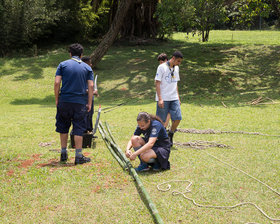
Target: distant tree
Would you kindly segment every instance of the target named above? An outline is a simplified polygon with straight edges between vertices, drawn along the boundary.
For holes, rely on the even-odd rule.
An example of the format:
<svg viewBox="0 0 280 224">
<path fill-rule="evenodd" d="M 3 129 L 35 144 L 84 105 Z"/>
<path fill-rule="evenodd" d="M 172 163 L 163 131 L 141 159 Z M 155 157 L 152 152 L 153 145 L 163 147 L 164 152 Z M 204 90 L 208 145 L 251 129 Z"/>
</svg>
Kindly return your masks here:
<svg viewBox="0 0 280 224">
<path fill-rule="evenodd" d="M 227 17 L 226 18 L 224 7 L 224 0 L 191 0 L 191 2 L 195 10 L 194 17 L 194 23 L 193 31 L 198 33 L 202 38 L 202 42 L 208 41 L 209 40 L 209 36 L 210 30 L 214 28 L 215 24 L 219 23 L 221 21 L 225 21 Z"/>
<path fill-rule="evenodd" d="M 158 36 L 161 39 L 168 37 L 176 31 L 190 31 L 193 26 L 194 8 L 190 0 L 163 0 L 158 3 L 156 12 L 155 14 L 158 20 L 159 25 Z"/>
<path fill-rule="evenodd" d="M 161 26 L 160 29 L 160 36 L 162 37 L 165 35 L 169 36 L 175 31 L 184 31 L 188 33 L 191 32 L 194 34 L 196 33 L 202 36 L 202 41 L 208 41 L 209 37 L 210 30 L 214 27 L 216 23 L 223 21 L 226 19 L 224 8 L 225 0 L 163 0 L 158 4 L 157 11 L 157 15 Z"/>
<path fill-rule="evenodd" d="M 266 2 L 262 0 L 236 0 L 227 6 L 227 11 L 228 17 L 231 22 L 232 26 L 232 28 L 246 29 L 250 28 L 253 24 L 256 18 L 260 16 L 265 18 L 268 17 L 271 10 L 272 5 L 268 2 Z"/>
<path fill-rule="evenodd" d="M 54 0 L 0 0 L 0 18 L 1 18 L 0 22 L 1 28 L 0 36 L 1 46 L 0 45 L 1 54 L 3 55 L 12 49 L 16 49 L 28 46 L 30 46 L 35 43 L 41 38 L 52 33 L 51 28 L 56 22 L 58 20 L 65 15 L 65 11 L 57 10 L 56 1 Z"/>
</svg>

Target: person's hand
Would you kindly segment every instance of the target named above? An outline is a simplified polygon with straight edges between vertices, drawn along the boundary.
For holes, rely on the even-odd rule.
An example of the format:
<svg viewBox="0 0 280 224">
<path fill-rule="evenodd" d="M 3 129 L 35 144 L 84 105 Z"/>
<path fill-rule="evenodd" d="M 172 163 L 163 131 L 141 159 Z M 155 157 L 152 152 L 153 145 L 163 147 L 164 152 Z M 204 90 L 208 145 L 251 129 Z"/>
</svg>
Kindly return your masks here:
<svg viewBox="0 0 280 224">
<path fill-rule="evenodd" d="M 99 96 L 98 91 L 99 90 L 94 90 L 93 93 L 94 96 Z"/>
<path fill-rule="evenodd" d="M 135 160 L 137 156 L 135 153 L 132 153 L 129 158 L 131 159 L 129 160 Z"/>
<path fill-rule="evenodd" d="M 159 100 L 158 102 L 158 106 L 161 108 L 164 108 L 164 101 L 163 100 Z"/>
<path fill-rule="evenodd" d="M 131 158 L 130 157 L 132 153 L 132 151 L 128 149 L 128 150 L 125 151 L 125 154 L 127 158 Z"/>
<path fill-rule="evenodd" d="M 87 111 L 88 113 L 91 109 L 92 104 L 88 104 L 86 105 L 87 109 Z"/>
</svg>

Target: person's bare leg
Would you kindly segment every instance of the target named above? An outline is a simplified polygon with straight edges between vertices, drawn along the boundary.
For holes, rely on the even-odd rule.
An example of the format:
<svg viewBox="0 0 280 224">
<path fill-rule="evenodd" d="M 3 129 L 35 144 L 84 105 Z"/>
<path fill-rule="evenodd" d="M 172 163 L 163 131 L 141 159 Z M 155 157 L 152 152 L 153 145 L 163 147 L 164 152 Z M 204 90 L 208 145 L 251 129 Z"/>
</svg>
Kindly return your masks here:
<svg viewBox="0 0 280 224">
<path fill-rule="evenodd" d="M 61 148 L 67 148 L 67 145 L 68 133 L 60 133 L 60 136 Z"/>
<path fill-rule="evenodd" d="M 171 128 L 168 133 L 169 138 L 171 142 L 171 146 L 173 146 L 173 137 L 174 133 L 178 126 L 180 122 L 180 120 L 174 120 L 176 121 L 172 121 L 172 125 Z"/>
<path fill-rule="evenodd" d="M 174 133 L 178 126 L 180 122 L 180 120 L 174 120 L 176 121 L 172 121 L 172 125 L 170 130 L 172 130 L 170 131 Z"/>
<path fill-rule="evenodd" d="M 75 149 L 82 149 L 83 136 L 80 136 L 74 135 L 75 147 Z"/>
<path fill-rule="evenodd" d="M 168 113 L 166 119 L 165 124 L 164 122 L 164 126 L 166 129 L 169 123 L 170 119 L 171 116 L 170 113 Z"/>
</svg>

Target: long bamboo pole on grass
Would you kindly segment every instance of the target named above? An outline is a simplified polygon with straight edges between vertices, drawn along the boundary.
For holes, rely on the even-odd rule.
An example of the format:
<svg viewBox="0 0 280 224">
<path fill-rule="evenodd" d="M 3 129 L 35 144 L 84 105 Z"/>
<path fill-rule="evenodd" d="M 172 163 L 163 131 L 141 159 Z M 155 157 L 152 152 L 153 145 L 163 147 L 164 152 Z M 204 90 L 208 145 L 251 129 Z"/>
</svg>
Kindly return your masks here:
<svg viewBox="0 0 280 224">
<path fill-rule="evenodd" d="M 103 129 L 102 131 L 103 127 L 101 130 L 100 126 L 100 122 L 98 126 L 99 130 L 99 131 L 107 147 L 112 155 L 117 161 L 122 168 L 125 169 L 126 167 L 126 165 L 119 157 L 115 152 L 115 151 L 111 146 L 108 141 L 108 139 L 106 139 L 106 135 L 105 134 Z"/>
<path fill-rule="evenodd" d="M 156 224 L 162 224 L 164 223 L 158 212 L 158 211 L 155 205 L 152 201 L 151 198 L 146 190 L 137 173 L 130 162 L 125 156 L 123 152 L 115 142 L 115 141 L 110 130 L 108 125 L 106 124 L 107 129 L 110 134 L 108 135 L 107 131 L 103 128 L 102 122 L 99 122 L 99 126 L 98 127 L 104 141 L 109 149 L 110 151 L 110 147 L 114 152 L 114 155 L 117 155 L 115 156 L 120 158 L 118 159 L 123 162 L 118 164 L 120 164 L 125 163 L 130 175 L 132 176 L 135 181 L 136 185 L 138 188 L 140 192 L 142 197 L 141 198 L 151 214 Z M 110 143 L 106 142 L 109 141 Z"/>
</svg>

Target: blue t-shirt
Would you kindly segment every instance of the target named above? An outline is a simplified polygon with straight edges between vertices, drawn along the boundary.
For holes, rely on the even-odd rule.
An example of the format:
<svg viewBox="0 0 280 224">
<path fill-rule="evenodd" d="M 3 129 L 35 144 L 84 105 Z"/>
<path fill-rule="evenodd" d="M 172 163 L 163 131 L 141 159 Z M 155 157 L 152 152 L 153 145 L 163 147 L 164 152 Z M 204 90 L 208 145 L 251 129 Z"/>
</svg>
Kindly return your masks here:
<svg viewBox="0 0 280 224">
<path fill-rule="evenodd" d="M 137 126 L 136 131 L 135 129 L 134 135 L 140 136 L 142 133 L 144 136 L 145 143 L 146 142 L 148 142 L 149 138 L 152 137 L 157 137 L 157 139 L 154 145 L 154 146 L 158 146 L 165 145 L 168 138 L 168 136 L 166 132 L 166 130 L 162 124 L 162 123 L 156 120 L 152 120 L 151 123 L 150 127 L 146 130 L 143 130 L 138 127 L 140 126 Z"/>
<path fill-rule="evenodd" d="M 82 61 L 78 56 L 73 56 L 72 59 L 67 60 L 60 63 L 58 67 L 56 72 L 56 76 L 62 76 L 62 83 L 59 100 L 61 102 L 66 102 L 83 104 L 87 104 L 88 100 L 88 96 L 87 91 L 88 87 L 87 80 L 94 80 L 94 75 L 92 70 L 90 66 Z"/>
</svg>

